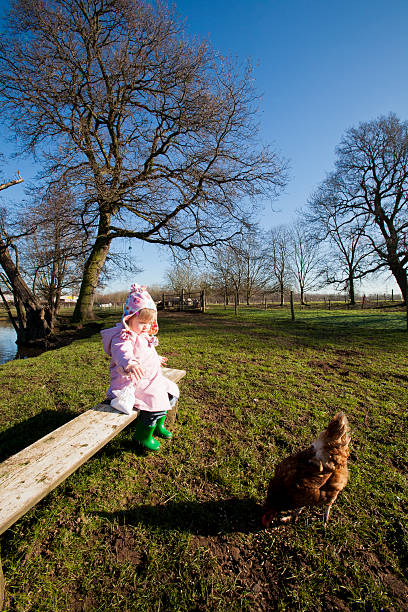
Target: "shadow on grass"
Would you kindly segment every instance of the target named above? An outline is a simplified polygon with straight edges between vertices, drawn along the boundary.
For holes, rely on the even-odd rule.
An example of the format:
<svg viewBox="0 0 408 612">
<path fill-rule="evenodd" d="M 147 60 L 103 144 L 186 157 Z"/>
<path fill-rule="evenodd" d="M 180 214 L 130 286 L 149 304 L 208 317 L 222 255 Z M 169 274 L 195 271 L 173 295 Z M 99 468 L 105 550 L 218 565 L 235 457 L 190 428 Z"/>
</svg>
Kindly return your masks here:
<svg viewBox="0 0 408 612">
<path fill-rule="evenodd" d="M 249 534 L 258 532 L 262 529 L 261 518 L 261 506 L 251 499 L 247 498 L 243 499 L 231 498 L 231 499 L 202 502 L 198 501 L 184 502 L 172 502 L 156 505 L 142 505 L 129 510 L 111 513 L 101 512 L 91 513 L 112 521 L 117 521 L 121 524 L 135 526 L 140 524 L 183 532 L 206 537 L 237 532 Z"/>
<path fill-rule="evenodd" d="M 0 463 L 12 456 L 74 418 L 79 414 L 69 410 L 52 411 L 54 410 L 45 410 L 38 414 L 1 432 L 0 433 Z"/>
<path fill-rule="evenodd" d="M 61 346 L 65 346 L 77 340 L 86 339 L 96 336 L 96 340 L 100 341 L 99 333 L 104 325 L 103 321 L 98 320 L 88 321 L 81 325 L 74 324 L 67 318 L 60 320 L 57 332 L 57 342 L 55 347 L 49 347 L 52 348 L 60 348 Z"/>
<path fill-rule="evenodd" d="M 198 315 L 196 320 L 199 324 L 194 334 L 207 335 L 209 330 L 216 335 L 224 336 L 230 334 L 235 337 L 248 335 L 248 331 L 253 332 L 259 329 L 263 337 L 295 338 L 297 344 L 306 345 L 313 343 L 323 344 L 327 342 L 342 345 L 347 344 L 351 341 L 368 341 L 382 348 L 390 343 L 406 343 L 408 338 L 405 312 L 392 313 L 382 312 L 350 311 L 338 311 L 334 313 L 326 311 L 302 311 L 296 314 L 296 321 L 291 321 L 289 312 L 257 310 L 239 313 L 236 318 L 231 312 L 224 313 L 218 312 Z M 179 334 L 183 335 L 191 333 L 191 321 L 187 314 L 179 312 L 179 321 L 177 326 L 171 326 L 175 322 L 164 316 L 161 327 L 174 334 Z"/>
<path fill-rule="evenodd" d="M 56 350 L 71 344 L 76 340 L 90 339 L 94 342 L 100 342 L 100 338 L 99 333 L 103 326 L 103 322 L 99 321 L 93 321 L 87 322 L 82 325 L 78 325 L 71 323 L 67 317 L 60 317 L 59 324 L 53 336 L 47 338 L 43 341 L 40 341 L 32 346 L 28 346 L 22 345 L 17 347 L 17 351 L 15 359 L 23 359 L 38 356 L 45 352 Z"/>
</svg>

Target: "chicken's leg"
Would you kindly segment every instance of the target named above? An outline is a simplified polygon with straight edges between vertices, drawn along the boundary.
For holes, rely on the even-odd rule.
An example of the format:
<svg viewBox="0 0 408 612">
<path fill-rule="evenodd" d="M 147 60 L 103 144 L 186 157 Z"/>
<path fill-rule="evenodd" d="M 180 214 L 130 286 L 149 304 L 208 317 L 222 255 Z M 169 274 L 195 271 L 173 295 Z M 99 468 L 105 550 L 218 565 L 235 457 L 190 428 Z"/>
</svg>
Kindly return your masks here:
<svg viewBox="0 0 408 612">
<path fill-rule="evenodd" d="M 329 504 L 325 506 L 324 515 L 324 526 L 327 526 L 328 521 L 331 509 L 332 504 Z"/>
</svg>

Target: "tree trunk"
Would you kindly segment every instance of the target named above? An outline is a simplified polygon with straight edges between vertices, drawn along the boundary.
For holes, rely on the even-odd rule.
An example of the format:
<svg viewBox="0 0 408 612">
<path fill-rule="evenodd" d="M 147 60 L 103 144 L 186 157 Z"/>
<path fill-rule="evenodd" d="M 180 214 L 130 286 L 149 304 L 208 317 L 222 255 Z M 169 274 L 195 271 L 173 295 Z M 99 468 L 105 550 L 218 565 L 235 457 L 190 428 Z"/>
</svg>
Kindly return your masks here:
<svg viewBox="0 0 408 612">
<path fill-rule="evenodd" d="M 16 332 L 17 335 L 19 331 L 19 330 L 17 322 L 12 314 L 10 307 L 0 287 L 0 295 L 3 302 L 5 308 L 8 314 L 10 320 Z"/>
<path fill-rule="evenodd" d="M 402 265 L 398 262 L 394 263 L 390 263 L 390 268 L 393 275 L 401 291 L 402 296 L 404 301 L 407 305 L 407 274 L 405 270 Z"/>
<path fill-rule="evenodd" d="M 100 236 L 96 241 L 89 257 L 85 264 L 84 273 L 77 303 L 73 315 L 73 321 L 80 323 L 85 321 L 86 319 L 93 318 L 93 308 L 95 293 L 98 283 L 100 274 L 109 251 L 111 240 Z"/>
<path fill-rule="evenodd" d="M 290 294 L 290 298 L 291 316 L 291 320 L 294 321 L 295 319 L 294 304 L 293 291 L 291 291 Z"/>
<path fill-rule="evenodd" d="M 284 304 L 284 287 L 283 283 L 280 283 L 280 306 L 283 306 Z"/>
<path fill-rule="evenodd" d="M 306 305 L 304 298 L 304 289 L 303 285 L 300 284 L 300 304 L 302 305 Z"/>
<path fill-rule="evenodd" d="M 0 237 L 0 263 L 6 275 L 12 289 L 17 310 L 18 318 L 17 344 L 28 344 L 36 342 L 45 338 L 52 332 L 53 322 L 51 314 L 37 299 L 28 287 L 11 257 L 4 241 Z"/>
<path fill-rule="evenodd" d="M 352 275 L 350 275 L 348 280 L 349 288 L 349 295 L 350 305 L 355 305 L 355 296 L 354 279 Z"/>
</svg>

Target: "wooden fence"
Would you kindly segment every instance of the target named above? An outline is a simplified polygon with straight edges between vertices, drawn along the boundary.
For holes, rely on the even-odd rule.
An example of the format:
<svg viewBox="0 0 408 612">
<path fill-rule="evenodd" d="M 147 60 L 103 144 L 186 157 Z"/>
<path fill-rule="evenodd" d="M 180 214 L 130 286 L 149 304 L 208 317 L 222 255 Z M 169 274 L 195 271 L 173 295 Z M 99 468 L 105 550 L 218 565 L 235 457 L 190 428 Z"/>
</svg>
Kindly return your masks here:
<svg viewBox="0 0 408 612">
<path fill-rule="evenodd" d="M 347 295 L 341 294 L 308 294 L 304 296 L 304 303 L 301 305 L 300 294 L 293 292 L 293 302 L 297 308 L 305 309 L 309 308 L 320 309 L 352 309 L 379 308 L 399 306 L 403 305 L 402 297 L 399 293 L 394 295 L 393 292 L 389 294 L 383 293 L 364 295 L 356 294 L 355 304 L 351 305 Z M 283 303 L 281 303 L 281 297 L 279 293 L 266 292 L 252 295 L 248 301 L 244 296 L 240 296 L 238 302 L 236 296 L 228 296 L 228 300 L 220 296 L 208 295 L 207 302 L 209 304 L 229 306 L 235 306 L 235 302 L 240 306 L 246 306 L 265 309 L 271 309 L 290 306 L 290 292 L 285 292 Z"/>
<path fill-rule="evenodd" d="M 189 311 L 196 311 L 205 312 L 206 304 L 206 299 L 205 290 L 189 292 L 183 290 L 178 294 L 174 293 L 170 294 L 166 293 L 162 293 L 161 299 L 157 304 L 158 310 Z"/>
</svg>

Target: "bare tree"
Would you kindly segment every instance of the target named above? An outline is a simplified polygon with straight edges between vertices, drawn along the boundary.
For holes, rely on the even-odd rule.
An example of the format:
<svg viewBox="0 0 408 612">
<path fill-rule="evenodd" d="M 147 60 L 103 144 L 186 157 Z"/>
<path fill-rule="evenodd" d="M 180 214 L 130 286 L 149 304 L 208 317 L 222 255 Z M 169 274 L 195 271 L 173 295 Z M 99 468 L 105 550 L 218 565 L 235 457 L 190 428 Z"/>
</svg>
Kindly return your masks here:
<svg viewBox="0 0 408 612">
<path fill-rule="evenodd" d="M 1 295 L 12 323 L 17 332 L 17 343 L 24 344 L 43 339 L 52 332 L 53 321 L 49 310 L 43 306 L 27 285 L 19 268 L 18 253 L 12 238 L 8 234 L 5 227 L 3 210 L 0 220 L 0 262 L 3 272 L 0 277 L 8 289 L 13 293 L 15 305 L 17 312 L 17 319 L 12 315 L 2 291 Z M 0 192 L 24 180 L 20 177 L 16 180 L 0 183 Z M 14 260 L 10 250 L 15 254 Z"/>
<path fill-rule="evenodd" d="M 245 262 L 241 256 L 240 245 L 240 240 L 236 240 L 235 243 L 231 242 L 228 246 L 228 253 L 226 257 L 229 262 L 229 282 L 233 290 L 234 295 L 235 309 L 240 304 L 240 294 L 245 282 L 246 270 Z"/>
<path fill-rule="evenodd" d="M 373 252 L 365 239 L 367 222 L 367 218 L 362 216 L 356 217 L 353 211 L 344 206 L 344 202 L 338 178 L 334 175 L 330 175 L 318 188 L 309 200 L 306 216 L 310 231 L 317 242 L 326 247 L 325 252 L 326 266 L 320 266 L 324 284 L 334 284 L 339 288 L 348 292 L 350 304 L 355 305 L 355 283 L 357 279 L 361 279 L 369 271 Z"/>
<path fill-rule="evenodd" d="M 393 114 L 370 121 L 362 123 L 357 127 L 348 130 L 337 149 L 336 174 L 338 200 L 346 215 L 352 214 L 359 228 L 364 228 L 364 236 L 375 256 L 375 263 L 369 271 L 375 271 L 387 268 L 391 271 L 400 289 L 405 301 L 407 301 L 408 228 L 408 122 L 402 122 Z"/>
<path fill-rule="evenodd" d="M 212 50 L 209 44 L 188 41 L 180 21 L 160 1 L 153 6 L 144 0 L 44 0 L 15 0 L 8 25 L 0 41 L 0 100 L 3 106 L 3 117 L 30 149 L 41 151 L 47 162 L 45 173 L 68 182 L 81 205 L 77 212 L 93 241 L 93 246 L 85 263 L 83 279 L 74 318 L 79 321 L 90 314 L 98 279 L 113 240 L 118 237 L 135 238 L 188 251 L 199 246 L 210 246 L 233 235 L 244 218 L 248 218 L 255 199 L 273 197 L 285 182 L 284 164 L 271 149 L 258 147 L 255 117 L 257 100 L 250 69 L 238 70 Z"/>
<path fill-rule="evenodd" d="M 284 306 L 284 298 L 285 292 L 292 282 L 293 274 L 290 266 L 291 252 L 291 236 L 287 226 L 282 225 L 270 230 L 267 240 L 269 255 L 269 263 L 272 274 L 276 282 L 280 296 L 280 305 Z"/>
<path fill-rule="evenodd" d="M 33 293 L 47 302 L 53 320 L 58 312 L 63 289 L 78 287 L 78 279 L 82 274 L 81 266 L 86 253 L 86 234 L 79 229 L 74 215 L 75 203 L 71 193 L 66 188 L 62 193 L 51 188 L 35 201 L 27 206 L 19 220 L 20 227 L 25 228 L 27 233 L 24 239 L 24 245 L 20 249 L 22 263 L 26 275 L 31 279 Z"/>
<path fill-rule="evenodd" d="M 182 263 L 178 262 L 173 265 L 167 272 L 167 277 L 170 288 L 179 294 L 183 289 L 189 292 L 196 290 L 199 285 L 199 274 L 193 265 L 189 262 Z"/>
<path fill-rule="evenodd" d="M 231 248 L 226 244 L 212 249 L 209 257 L 210 273 L 210 280 L 212 287 L 222 292 L 224 302 L 224 306 L 228 306 L 229 302 L 229 298 L 233 287 L 231 275 L 232 275 L 233 255 Z"/>
<path fill-rule="evenodd" d="M 265 240 L 258 228 L 253 227 L 243 232 L 241 237 L 235 241 L 235 257 L 241 261 L 240 267 L 243 269 L 243 288 L 245 292 L 246 302 L 248 306 L 250 298 L 256 290 L 263 290 L 273 277 L 271 269 L 269 265 L 269 251 L 265 244 Z"/>
<path fill-rule="evenodd" d="M 303 306 L 305 303 L 305 292 L 315 289 L 322 285 L 321 276 L 321 269 L 322 257 L 320 243 L 311 234 L 308 227 L 306 227 L 305 223 L 299 219 L 293 225 L 289 230 L 291 237 L 291 268 L 295 279 L 299 285 L 300 295 L 300 301 Z"/>
<path fill-rule="evenodd" d="M 240 303 L 240 294 L 245 285 L 246 275 L 246 262 L 242 255 L 240 238 L 236 238 L 214 250 L 214 254 L 210 261 L 212 266 L 212 281 L 214 286 L 222 287 L 224 294 L 224 304 L 227 305 L 229 300 L 229 296 L 232 292 L 234 296 L 235 310 Z"/>
</svg>

